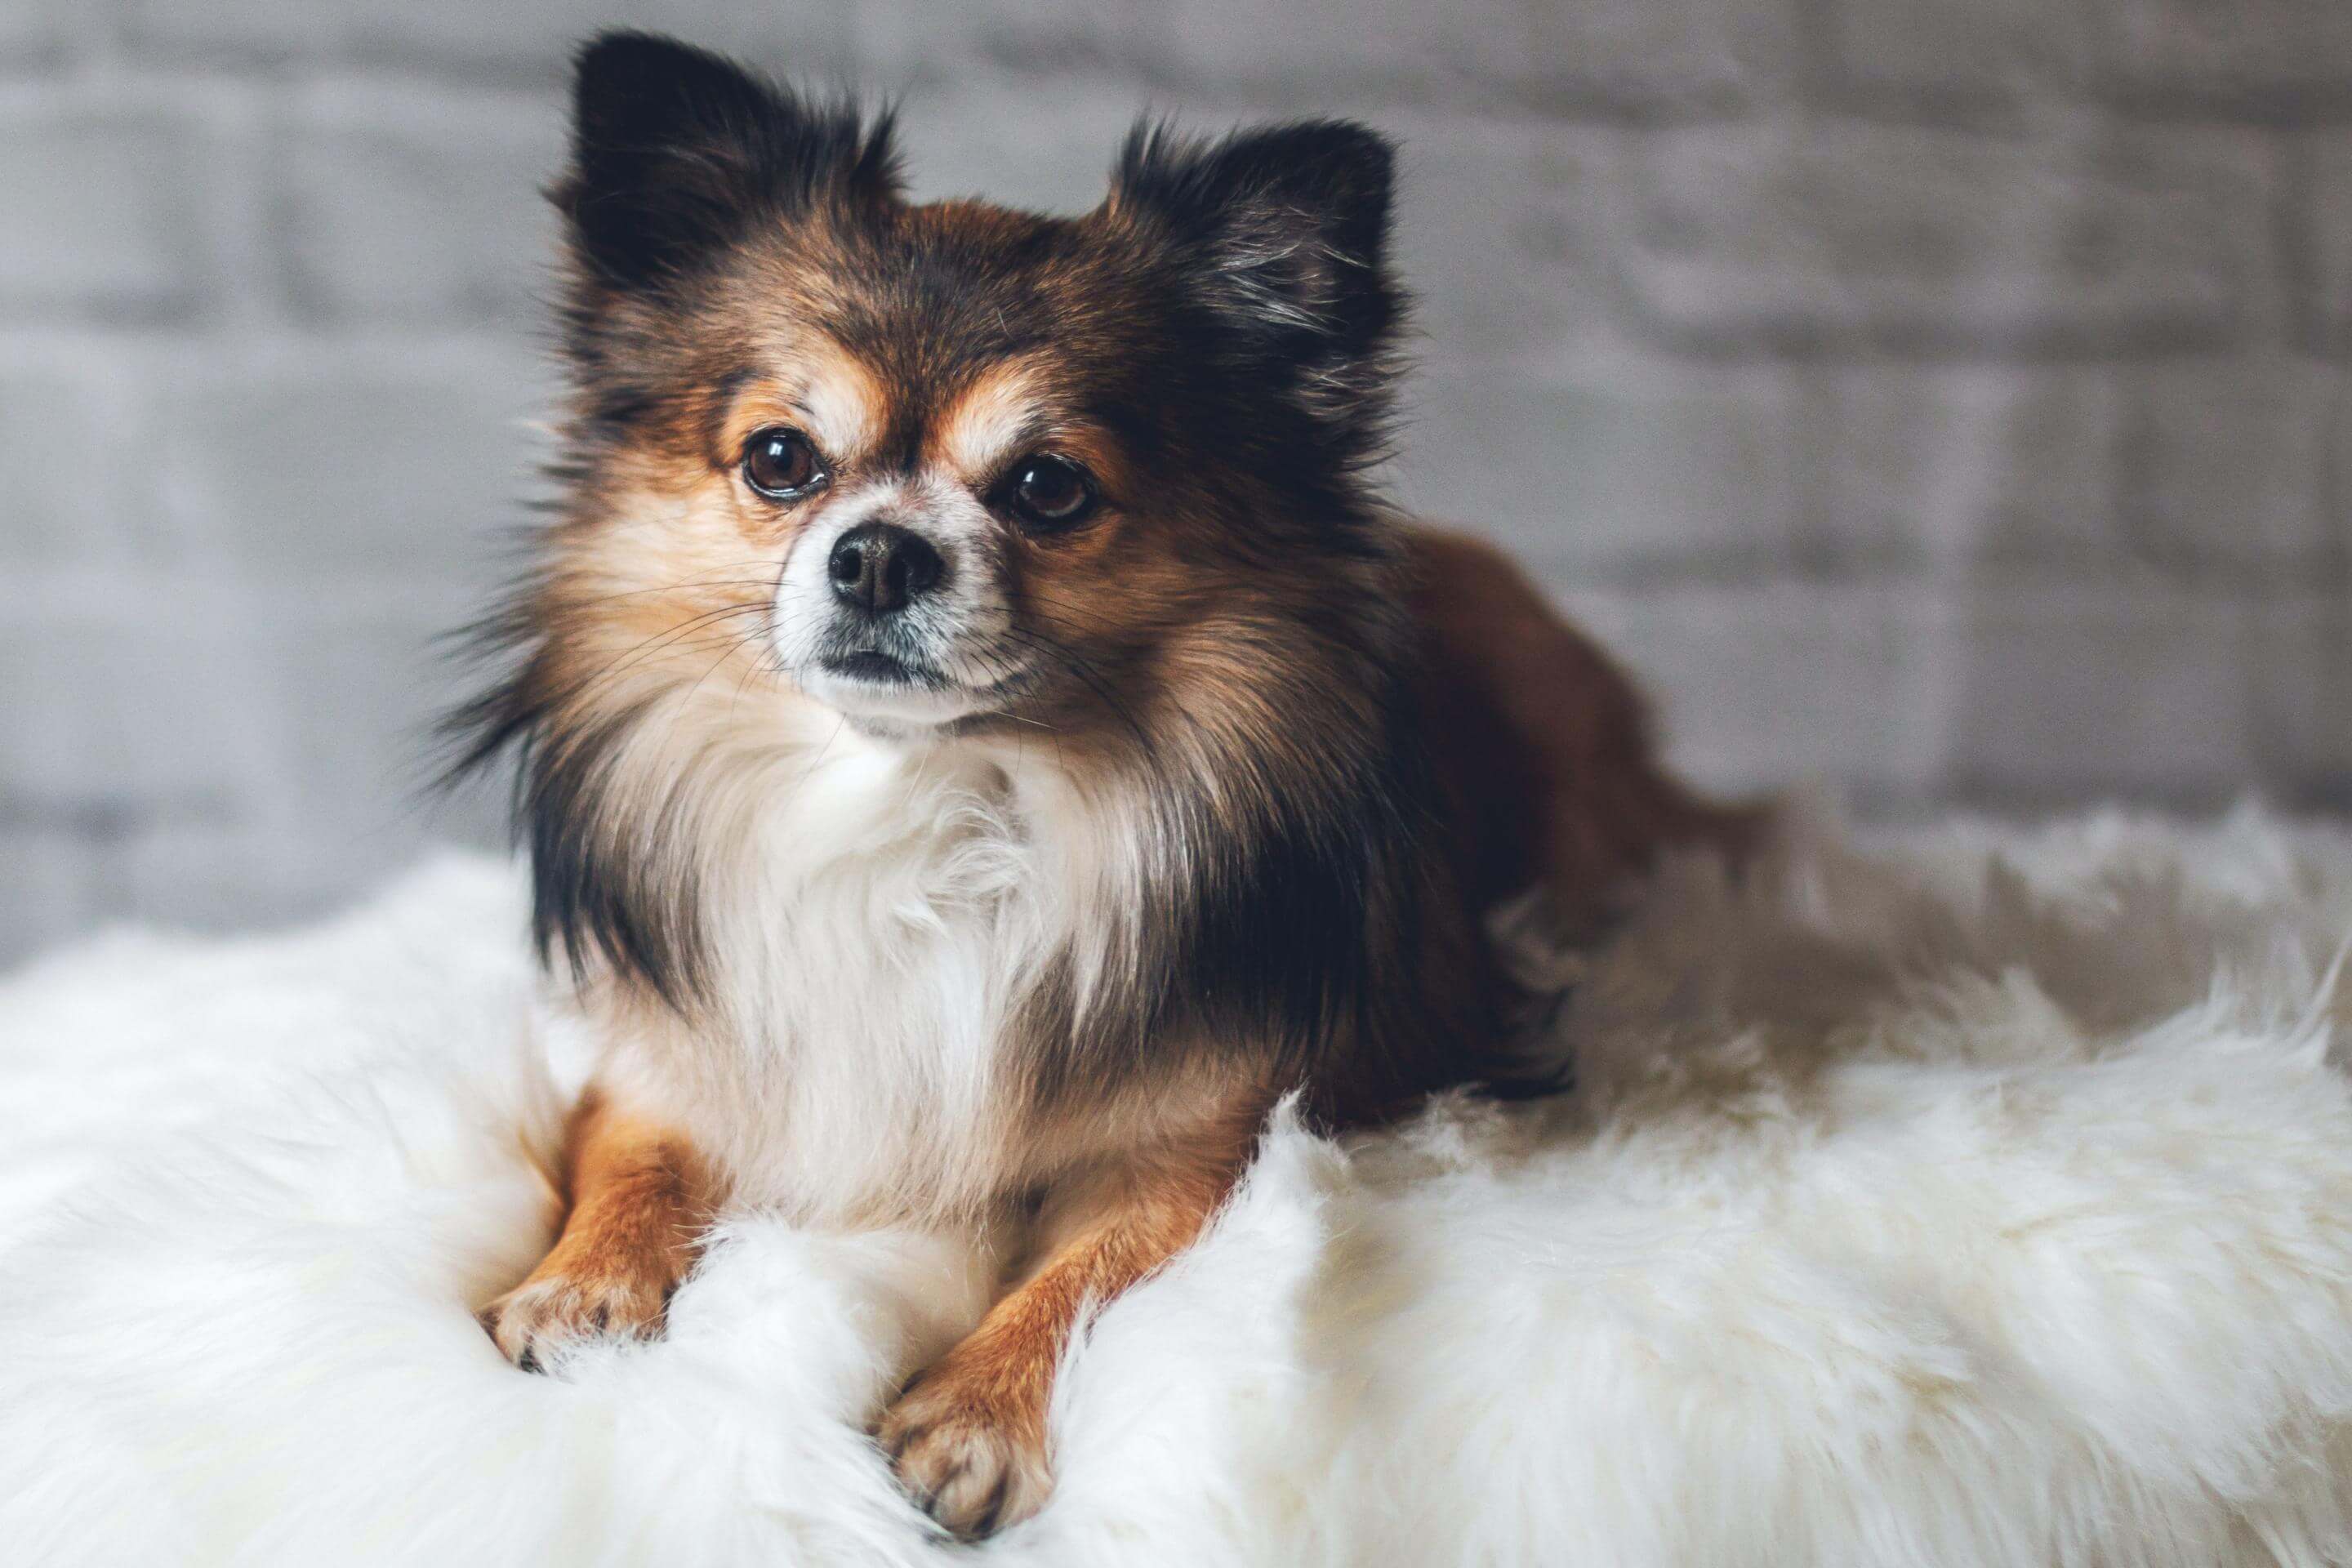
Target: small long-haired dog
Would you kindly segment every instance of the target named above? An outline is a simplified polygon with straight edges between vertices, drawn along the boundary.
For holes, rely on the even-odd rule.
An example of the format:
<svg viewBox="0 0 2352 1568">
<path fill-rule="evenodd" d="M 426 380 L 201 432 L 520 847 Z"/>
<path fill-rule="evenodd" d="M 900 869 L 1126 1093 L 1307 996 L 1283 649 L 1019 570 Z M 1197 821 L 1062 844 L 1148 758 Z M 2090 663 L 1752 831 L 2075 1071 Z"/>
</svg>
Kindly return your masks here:
<svg viewBox="0 0 2352 1568">
<path fill-rule="evenodd" d="M 909 1490 L 948 1528 L 975 1534 L 1033 1513 L 1047 1494 L 1051 1379 L 1080 1320 L 1188 1245 L 1233 1186 L 1269 1108 L 1292 1091 L 1325 1127 L 1379 1120 L 1442 1087 L 1504 1076 L 1507 992 L 1483 943 L 1480 910 L 1541 875 L 1574 917 L 1665 842 L 1738 831 L 1658 771 L 1631 690 L 1498 556 L 1403 524 L 1366 474 L 1384 448 L 1404 302 L 1386 256 L 1392 155 L 1369 130 L 1314 120 L 1199 142 L 1141 128 L 1125 144 L 1103 204 L 1076 219 L 902 198 L 888 121 L 803 100 L 711 55 L 643 34 L 613 34 L 579 56 L 571 163 L 551 195 L 566 224 L 562 497 L 534 573 L 492 630 L 512 657 L 499 683 L 458 716 L 471 765 L 514 752 L 541 951 L 594 1027 L 603 1053 L 564 1158 L 570 1215 L 545 1261 L 484 1313 L 500 1349 L 526 1365 L 577 1335 L 654 1332 L 707 1220 L 724 1204 L 774 1205 L 826 1224 L 1027 1222 L 1031 1247 L 992 1311 L 881 1415 L 878 1434 Z"/>
</svg>

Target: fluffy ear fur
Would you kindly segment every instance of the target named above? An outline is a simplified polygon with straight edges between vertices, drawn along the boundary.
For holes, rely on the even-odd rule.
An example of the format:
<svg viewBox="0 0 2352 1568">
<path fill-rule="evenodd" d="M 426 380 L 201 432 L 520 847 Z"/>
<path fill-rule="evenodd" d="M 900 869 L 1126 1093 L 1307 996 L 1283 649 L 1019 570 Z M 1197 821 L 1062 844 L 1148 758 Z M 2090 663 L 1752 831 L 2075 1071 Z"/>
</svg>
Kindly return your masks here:
<svg viewBox="0 0 2352 1568">
<path fill-rule="evenodd" d="M 581 50 L 574 73 L 572 163 L 550 196 L 566 218 L 573 257 L 593 279 L 630 292 L 650 289 L 692 270 L 761 217 L 787 216 L 829 196 L 853 203 L 895 200 L 900 182 L 887 113 L 867 129 L 851 105 L 811 105 L 711 53 L 646 33 L 616 31 L 600 35 Z"/>
<path fill-rule="evenodd" d="M 1116 165 L 1111 200 L 1115 207 L 1160 229 L 1193 270 L 1199 297 L 1260 358 L 1260 368 L 1280 370 L 1314 411 L 1342 416 L 1361 413 L 1384 392 L 1406 302 L 1386 254 L 1394 165 L 1391 143 L 1363 125 L 1317 119 L 1249 131 L 1213 142 L 1185 139 L 1162 125 L 1142 124 L 1131 132 Z"/>
</svg>

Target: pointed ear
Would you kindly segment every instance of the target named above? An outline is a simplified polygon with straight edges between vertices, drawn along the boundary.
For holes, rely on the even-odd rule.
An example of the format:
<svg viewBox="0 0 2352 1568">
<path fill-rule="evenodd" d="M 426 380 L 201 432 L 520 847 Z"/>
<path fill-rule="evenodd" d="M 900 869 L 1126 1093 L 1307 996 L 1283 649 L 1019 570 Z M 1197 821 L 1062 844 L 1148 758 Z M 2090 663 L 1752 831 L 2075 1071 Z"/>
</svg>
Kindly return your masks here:
<svg viewBox="0 0 2352 1568">
<path fill-rule="evenodd" d="M 616 30 L 599 35 L 582 49 L 575 63 L 572 162 L 550 196 L 565 217 L 575 258 L 596 279 L 629 290 L 646 289 L 691 270 L 762 216 L 786 216 L 830 196 L 854 203 L 895 200 L 900 181 L 887 112 L 865 129 L 853 105 L 811 105 L 714 54 L 650 34 Z"/>
<path fill-rule="evenodd" d="M 1207 144 L 1173 135 L 1165 126 L 1142 124 L 1130 133 L 1115 169 L 1112 207 L 1157 225 L 1192 262 L 1202 302 L 1252 338 L 1325 375 L 1385 355 L 1401 326 L 1405 300 L 1391 271 L 1387 252 L 1394 159 L 1390 142 L 1363 125 L 1320 119 L 1257 129 Z"/>
</svg>

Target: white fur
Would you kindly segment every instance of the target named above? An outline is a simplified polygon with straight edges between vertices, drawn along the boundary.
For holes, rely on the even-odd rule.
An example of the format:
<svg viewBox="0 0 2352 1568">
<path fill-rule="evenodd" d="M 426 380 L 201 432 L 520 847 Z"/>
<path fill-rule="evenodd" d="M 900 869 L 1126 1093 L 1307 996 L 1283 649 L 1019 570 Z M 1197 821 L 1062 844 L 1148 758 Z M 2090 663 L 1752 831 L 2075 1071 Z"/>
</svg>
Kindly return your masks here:
<svg viewBox="0 0 2352 1568">
<path fill-rule="evenodd" d="M 2339 961 L 2352 924 L 2352 837 L 2242 816 L 2210 829 L 2104 817 L 2031 835 L 1958 826 L 1867 847 L 1814 830 L 1742 893 L 1703 863 L 1675 866 L 1609 950 L 1587 961 L 1528 950 L 1530 969 L 1585 981 L 1557 1024 L 1586 1068 L 1577 1098 L 1512 1109 L 1446 1101 L 1403 1130 L 1340 1148 L 1283 1124 L 1211 1237 L 1105 1313 L 1058 1389 L 1055 1500 L 980 1554 L 1002 1563 L 2319 1564 L 2352 1555 L 2352 1101 L 2331 1058 L 2352 1020 Z M 561 1103 L 530 1044 L 518 891 L 501 869 L 450 861 L 331 928 L 222 945 L 124 935 L 58 957 L 0 990 L 0 1558 L 32 1564 L 917 1563 L 938 1552 L 862 1433 L 900 1376 L 972 1321 L 987 1283 L 968 1248 L 910 1233 L 838 1236 L 747 1216 L 677 1299 L 668 1342 L 584 1351 L 547 1378 L 507 1367 L 468 1315 L 535 1258 L 551 1215 L 543 1179 Z"/>
<path fill-rule="evenodd" d="M 789 694 L 746 694 L 725 679 L 676 683 L 657 672 L 642 674 L 648 710 L 605 757 L 609 820 L 653 863 L 689 865 L 709 993 L 719 1010 L 689 1025 L 657 1008 L 615 1006 L 610 992 L 592 991 L 576 1027 L 597 1043 L 601 1075 L 633 1112 L 667 1118 L 690 1135 L 740 1198 L 817 1219 L 970 1219 L 1056 1169 L 1023 1159 L 1045 1146 L 1023 1130 L 1034 1097 L 1008 1057 L 1028 991 L 1056 960 L 1071 964 L 1079 1015 L 1137 951 L 1136 921 L 1166 914 L 1166 895 L 1148 895 L 1145 876 L 1172 847 L 1137 824 L 1140 797 L 1110 785 L 1082 790 L 1050 739 L 1016 727 L 1008 740 L 874 735 L 842 713 Z M 1065 1129 L 1053 1151 L 1065 1163 L 1104 1152 L 1104 1141 L 1147 1131 L 1153 1112 L 1128 1110 L 1089 1131 Z M 1195 1103 L 1170 1092 L 1157 1112 L 1163 1119 Z"/>
<path fill-rule="evenodd" d="M 804 691 L 858 721 L 915 730 L 1002 707 L 1002 692 L 1021 681 L 1034 660 L 1026 646 L 1008 635 L 1014 621 L 990 540 L 999 526 L 978 498 L 954 480 L 928 475 L 873 481 L 837 500 L 815 524 L 796 534 L 780 574 L 772 616 L 777 661 Z M 849 530 L 874 520 L 909 528 L 929 542 L 947 563 L 942 585 L 901 610 L 888 630 L 859 634 L 897 657 L 917 658 L 954 683 L 949 689 L 913 688 L 850 678 L 827 670 L 817 658 L 841 613 L 830 577 L 829 560 L 835 544 Z"/>
<path fill-rule="evenodd" d="M 615 771 L 677 788 L 680 741 L 696 758 L 686 794 L 696 814 L 667 827 L 695 852 L 718 1018 L 699 1027 L 641 1008 L 613 1014 L 594 1006 L 578 1023 L 601 1047 L 602 1073 L 633 1111 L 671 1118 L 712 1155 L 740 1198 L 823 1219 L 971 1215 L 1022 1176 L 997 1154 L 1025 1093 L 1005 1072 L 1004 1045 L 1024 991 L 1050 956 L 1108 924 L 1063 844 L 1032 808 L 1031 791 L 1060 788 L 1058 769 L 1029 769 L 979 746 L 930 747 L 873 740 L 822 712 L 785 710 L 751 742 L 737 717 L 693 695 L 672 722 L 656 719 L 620 758 Z M 1066 802 L 1048 822 L 1075 823 L 1084 815 Z"/>
</svg>

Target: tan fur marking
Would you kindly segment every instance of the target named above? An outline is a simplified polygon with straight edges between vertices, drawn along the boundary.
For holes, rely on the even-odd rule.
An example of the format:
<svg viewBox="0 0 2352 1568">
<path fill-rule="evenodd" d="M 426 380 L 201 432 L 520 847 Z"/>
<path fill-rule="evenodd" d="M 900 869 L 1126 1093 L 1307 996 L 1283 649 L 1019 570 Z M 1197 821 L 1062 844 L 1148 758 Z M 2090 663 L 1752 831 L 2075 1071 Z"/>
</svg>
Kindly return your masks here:
<svg viewBox="0 0 2352 1568">
<path fill-rule="evenodd" d="M 1037 1258 L 1026 1279 L 997 1303 L 971 1335 L 917 1379 L 885 1415 L 877 1432 L 904 1482 L 942 1524 L 964 1537 L 984 1534 L 1034 1514 L 1051 1492 L 1047 1420 L 1054 1381 L 1062 1355 L 1084 1317 L 1158 1269 L 1196 1238 L 1245 1167 L 1266 1103 L 1254 1096 L 1235 1105 L 1188 1140 L 1099 1171 L 1056 1189 L 1041 1221 Z"/>
<path fill-rule="evenodd" d="M 592 1088 L 573 1114 L 566 1138 L 564 1183 L 571 1208 L 556 1246 L 523 1282 L 484 1310 L 483 1320 L 502 1352 L 520 1364 L 571 1342 L 604 1332 L 645 1337 L 659 1332 L 668 1296 L 691 1266 L 698 1237 L 710 1214 L 709 1191 L 698 1157 L 678 1133 L 630 1116 Z"/>
<path fill-rule="evenodd" d="M 934 422 L 927 436 L 927 458 L 971 482 L 984 482 L 1010 459 L 1023 454 L 1043 426 L 1052 423 L 1042 395 L 1052 384 L 1049 367 L 1024 358 L 989 368 L 961 392 Z"/>
<path fill-rule="evenodd" d="M 887 406 L 886 393 L 870 368 L 827 337 L 811 331 L 779 358 L 773 375 L 763 378 L 739 396 L 723 424 L 725 451 L 736 451 L 753 432 L 772 424 L 802 428 L 829 462 L 849 465 L 861 457 L 879 436 Z"/>
</svg>

